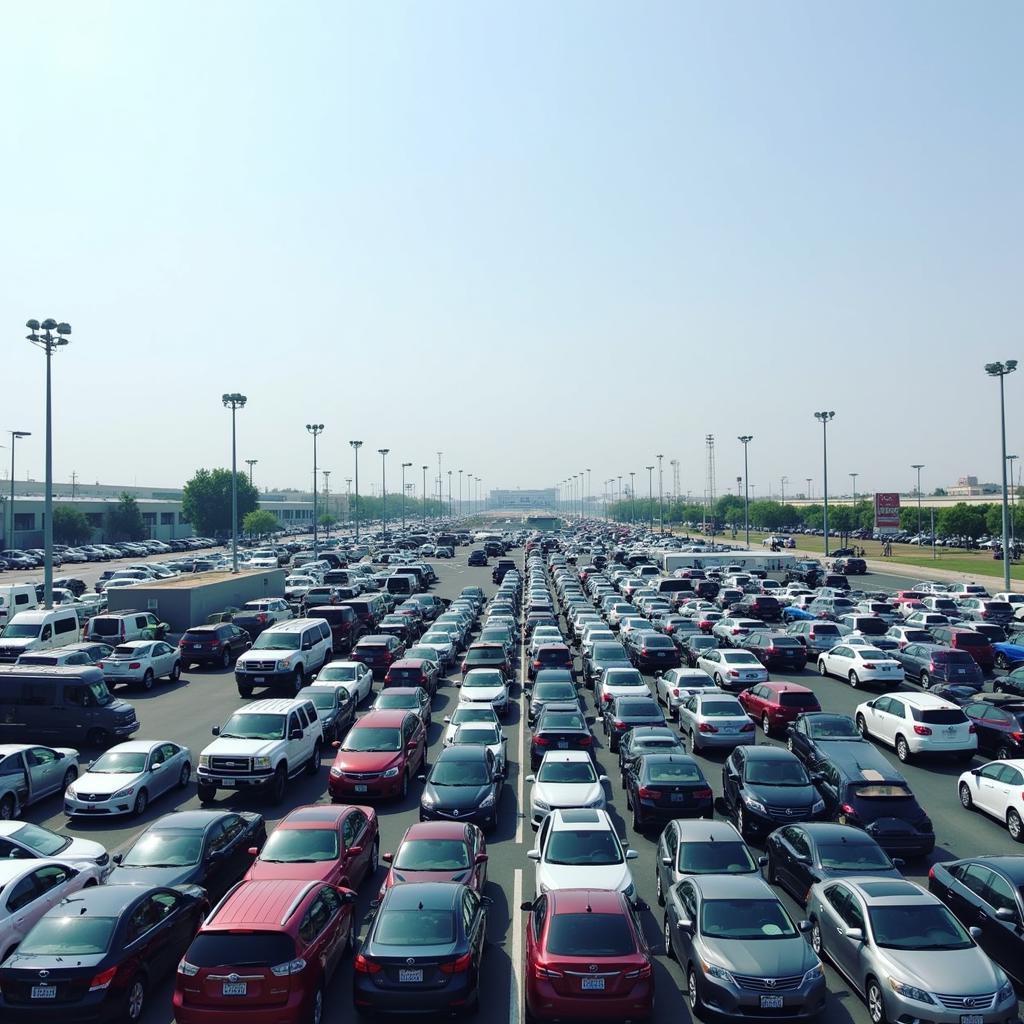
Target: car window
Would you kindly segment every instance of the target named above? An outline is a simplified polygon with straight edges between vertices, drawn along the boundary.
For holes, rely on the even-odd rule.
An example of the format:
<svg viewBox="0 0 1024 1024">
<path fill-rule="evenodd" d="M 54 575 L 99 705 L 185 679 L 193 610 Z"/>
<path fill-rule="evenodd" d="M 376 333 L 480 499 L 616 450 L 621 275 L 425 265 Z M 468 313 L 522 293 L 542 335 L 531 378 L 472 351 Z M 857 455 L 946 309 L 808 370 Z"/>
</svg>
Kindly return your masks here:
<svg viewBox="0 0 1024 1024">
<path fill-rule="evenodd" d="M 10 891 L 6 904 L 7 910 L 12 913 L 19 911 L 28 905 L 41 895 L 36 883 L 33 873 L 18 882 Z"/>
<path fill-rule="evenodd" d="M 843 886 L 839 885 L 835 885 L 830 887 L 826 888 L 824 895 L 826 900 L 835 912 L 843 919 L 846 913 L 850 898 L 848 890 Z"/>
</svg>

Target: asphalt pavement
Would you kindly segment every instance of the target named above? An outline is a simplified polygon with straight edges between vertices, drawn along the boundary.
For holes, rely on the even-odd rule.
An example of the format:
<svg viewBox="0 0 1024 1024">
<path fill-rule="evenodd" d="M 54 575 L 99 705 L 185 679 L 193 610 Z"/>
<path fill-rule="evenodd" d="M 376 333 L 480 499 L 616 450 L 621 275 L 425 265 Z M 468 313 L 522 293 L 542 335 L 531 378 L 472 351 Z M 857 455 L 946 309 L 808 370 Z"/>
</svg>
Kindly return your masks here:
<svg viewBox="0 0 1024 1024">
<path fill-rule="evenodd" d="M 478 1018 L 484 1024 L 519 1024 L 521 1019 L 522 900 L 533 898 L 533 864 L 525 857 L 535 838 L 527 818 L 521 816 L 530 799 L 524 766 L 525 717 L 521 709 L 522 664 L 512 693 L 516 703 L 505 724 L 511 770 L 502 796 L 499 824 L 489 839 L 489 944 L 484 957 L 483 996 Z M 164 738 L 188 745 L 195 760 L 211 738 L 211 730 L 245 702 L 237 694 L 232 671 L 198 670 L 186 673 L 177 684 L 161 683 L 148 693 L 120 686 L 116 693 L 135 704 L 142 727 L 139 738 Z M 1016 854 L 1023 852 L 997 823 L 962 810 L 956 797 L 956 779 L 964 766 L 940 761 L 900 767 L 933 822 L 939 843 L 930 861 L 909 863 L 904 871 L 911 878 L 925 884 L 929 862 L 979 853 Z M 632 865 L 638 893 L 648 906 L 641 915 L 654 958 L 657 991 L 655 1019 L 659 1024 L 689 1022 L 690 1016 L 681 988 L 683 980 L 677 964 L 662 954 L 660 909 L 655 899 L 654 856 L 657 831 L 637 836 L 628 824 L 615 756 L 609 753 L 598 720 L 593 721 L 598 761 L 610 781 L 610 812 L 620 832 L 640 856 Z M 193 785 L 157 799 L 139 819 L 68 824 L 56 797 L 28 810 L 23 817 L 59 831 L 94 838 L 114 853 L 126 846 L 146 825 L 168 812 L 200 806 Z M 283 803 L 273 808 L 254 795 L 220 793 L 214 806 L 258 810 L 267 817 L 268 832 L 294 806 L 325 801 L 330 757 L 326 757 L 316 777 L 300 776 L 290 784 Z M 771 676 L 812 686 L 825 709 L 848 714 L 871 693 L 832 679 L 821 679 L 811 667 L 798 674 Z M 455 560 L 435 563 L 440 580 L 434 592 L 451 598 L 467 585 L 480 585 L 489 596 L 495 589 L 488 569 L 466 567 L 466 549 L 459 549 Z M 416 820 L 421 783 L 414 784 L 406 801 L 381 803 L 378 808 L 382 851 L 393 850 L 405 829 Z M 826 971 L 830 993 L 825 1019 L 831 1024 L 870 1024 L 864 1004 L 829 966 Z M 339 1021 L 351 1015 L 351 964 L 346 962 L 327 991 L 326 1021 Z M 434 698 L 429 760 L 438 755 L 444 715 L 459 701 L 453 674 Z M 148 1024 L 169 1024 L 173 978 L 152 989 L 143 1019 Z M 875 574 L 856 579 L 856 585 L 892 590 L 915 583 L 909 577 Z M 721 795 L 722 755 L 698 757 L 717 797 Z M 383 876 L 383 865 L 372 883 L 365 883 L 358 902 L 363 934 L 369 906 Z M 94 566 L 67 567 L 66 574 L 95 579 L 102 568 Z M 783 895 L 795 920 L 803 918 L 802 908 Z M 583 691 L 593 718 L 593 695 Z M 83 763 L 97 752 L 82 751 Z M 759 728 L 756 742 L 765 742 Z M 895 753 L 885 752 L 895 765 Z"/>
</svg>

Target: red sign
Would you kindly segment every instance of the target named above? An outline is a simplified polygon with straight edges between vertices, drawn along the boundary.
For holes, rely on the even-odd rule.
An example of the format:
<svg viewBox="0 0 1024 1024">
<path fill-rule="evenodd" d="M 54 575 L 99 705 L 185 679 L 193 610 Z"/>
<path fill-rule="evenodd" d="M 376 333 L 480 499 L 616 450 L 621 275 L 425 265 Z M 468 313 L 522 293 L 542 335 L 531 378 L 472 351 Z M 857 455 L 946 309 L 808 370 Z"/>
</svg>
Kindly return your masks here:
<svg viewBox="0 0 1024 1024">
<path fill-rule="evenodd" d="M 898 530 L 900 525 L 900 493 L 885 493 L 875 492 L 875 528 L 879 530 Z"/>
</svg>

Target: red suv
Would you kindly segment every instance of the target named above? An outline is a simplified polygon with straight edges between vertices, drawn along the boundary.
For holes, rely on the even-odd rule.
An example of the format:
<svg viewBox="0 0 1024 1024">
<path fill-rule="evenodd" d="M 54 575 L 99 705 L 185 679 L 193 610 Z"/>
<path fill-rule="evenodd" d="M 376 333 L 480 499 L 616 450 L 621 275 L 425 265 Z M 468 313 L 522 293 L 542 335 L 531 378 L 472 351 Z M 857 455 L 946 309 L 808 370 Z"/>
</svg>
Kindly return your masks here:
<svg viewBox="0 0 1024 1024">
<path fill-rule="evenodd" d="M 822 711 L 817 697 L 811 689 L 797 684 L 768 682 L 756 685 L 739 693 L 738 699 L 752 719 L 760 723 L 766 736 L 774 730 L 783 729 L 801 714 Z"/>
<path fill-rule="evenodd" d="M 655 988 L 651 957 L 642 933 L 624 895 L 616 891 L 589 889 L 562 889 L 546 893 L 521 908 L 529 912 L 525 973 L 526 1012 L 533 1020 L 562 1019 L 596 1020 L 601 1019 L 648 1019 L 652 1016 Z"/>
<path fill-rule="evenodd" d="M 249 1024 L 302 1024 L 323 1019 L 324 990 L 352 942 L 354 892 L 314 881 L 268 880 L 243 881 L 233 888 L 204 922 L 178 966 L 173 1003 L 176 1024 L 221 1024 L 230 1018 Z"/>
<path fill-rule="evenodd" d="M 441 821 L 428 821 L 414 824 L 407 829 L 394 853 L 385 852 L 382 858 L 390 867 L 380 888 L 378 899 L 382 899 L 387 889 L 400 882 L 458 881 L 482 895 L 486 883 L 488 856 L 483 832 L 477 825 L 467 822 Z"/>
<path fill-rule="evenodd" d="M 328 605 L 311 607 L 306 610 L 306 617 L 323 619 L 328 623 L 332 634 L 332 649 L 336 654 L 350 651 L 355 645 L 363 631 L 362 625 L 355 611 L 347 606 Z"/>
<path fill-rule="evenodd" d="M 405 655 L 406 645 L 396 637 L 388 634 L 379 634 L 362 637 L 350 653 L 350 660 L 360 661 L 372 670 L 375 679 L 382 679 L 393 662 L 400 660 Z"/>
<path fill-rule="evenodd" d="M 295 808 L 273 830 L 262 849 L 251 847 L 248 852 L 257 858 L 245 876 L 246 880 L 269 879 L 289 879 L 321 881 L 342 888 L 356 889 L 359 883 L 376 872 L 379 855 L 379 836 L 376 812 L 368 806 L 316 804 Z"/>
<path fill-rule="evenodd" d="M 408 687 L 421 687 L 433 698 L 437 691 L 438 673 L 438 668 L 437 664 L 426 659 L 410 658 L 404 658 L 398 661 L 393 662 L 384 675 L 383 687 L 393 686 Z"/>
<path fill-rule="evenodd" d="M 426 756 L 427 741 L 425 727 L 419 714 L 403 709 L 370 711 L 354 723 L 343 740 L 336 744 L 338 752 L 330 770 L 328 788 L 333 801 L 342 802 L 355 797 L 406 797 L 410 778 L 421 772 Z"/>
</svg>

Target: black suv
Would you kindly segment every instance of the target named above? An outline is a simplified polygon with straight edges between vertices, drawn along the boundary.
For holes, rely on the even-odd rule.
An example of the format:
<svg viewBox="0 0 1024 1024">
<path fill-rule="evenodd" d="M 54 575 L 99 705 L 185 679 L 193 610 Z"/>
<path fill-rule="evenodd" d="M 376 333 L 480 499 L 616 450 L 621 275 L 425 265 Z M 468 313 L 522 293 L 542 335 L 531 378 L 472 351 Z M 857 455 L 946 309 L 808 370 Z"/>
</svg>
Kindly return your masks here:
<svg viewBox="0 0 1024 1024">
<path fill-rule="evenodd" d="M 628 655 L 634 666 L 643 671 L 652 671 L 656 669 L 667 669 L 679 667 L 681 662 L 679 652 L 672 638 L 656 631 L 630 630 L 625 639 L 625 647 Z"/>
<path fill-rule="evenodd" d="M 865 560 L 859 557 L 841 557 L 834 560 L 831 567 L 832 573 L 842 573 L 846 575 L 862 575 L 867 573 L 867 568 Z"/>
<path fill-rule="evenodd" d="M 469 554 L 467 561 L 468 566 L 487 566 L 488 562 L 488 557 L 485 551 L 481 549 L 474 549 Z"/>
<path fill-rule="evenodd" d="M 794 671 L 803 671 L 808 657 L 808 648 L 798 639 L 791 635 L 756 631 L 737 638 L 736 647 L 752 652 L 764 666 L 770 670 L 780 669 Z"/>
<path fill-rule="evenodd" d="M 211 665 L 227 668 L 242 653 L 252 646 L 249 633 L 232 623 L 215 624 L 191 627 L 186 631 L 179 642 L 182 669 L 186 671 L 192 664 Z"/>
<path fill-rule="evenodd" d="M 815 587 L 823 574 L 822 566 L 814 561 L 799 561 L 785 571 L 784 582 L 788 583 L 793 582 L 803 583 Z"/>
<path fill-rule="evenodd" d="M 758 619 L 764 622 L 780 622 L 782 618 L 782 606 L 775 596 L 758 594 L 749 596 L 742 599 L 736 609 L 739 615 Z"/>
<path fill-rule="evenodd" d="M 989 694 L 963 705 L 963 712 L 975 727 L 978 740 L 978 751 L 999 760 L 1015 759 L 1024 756 L 1024 701 L 1018 697 Z"/>
</svg>

